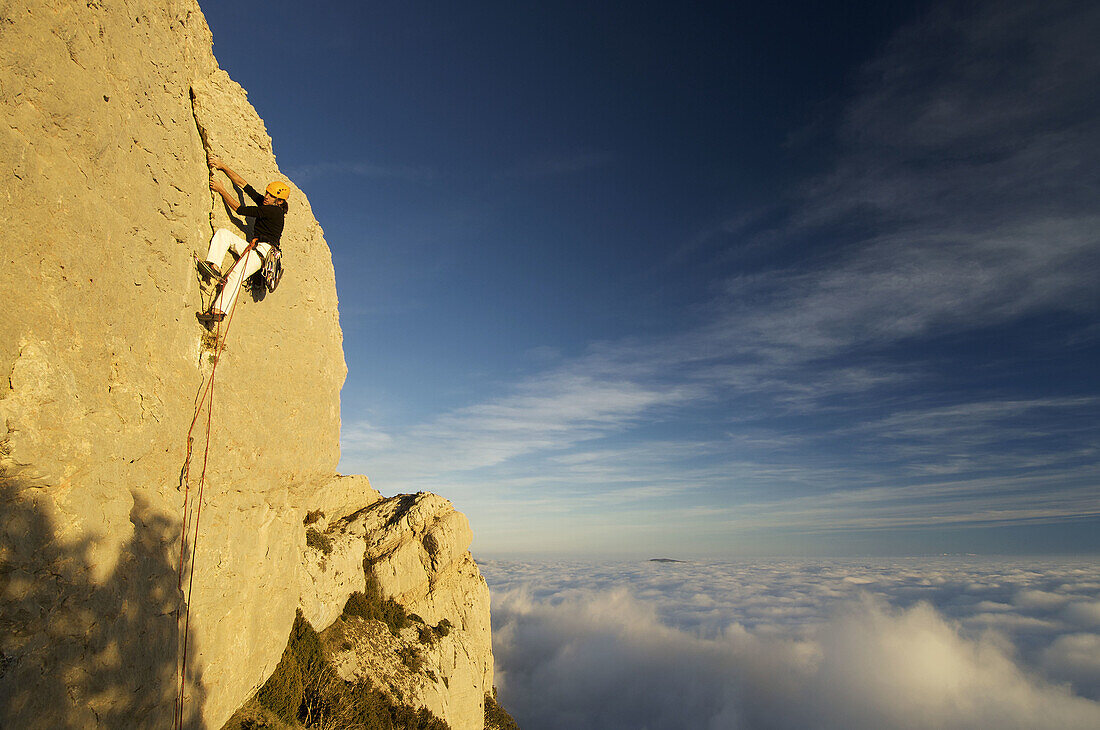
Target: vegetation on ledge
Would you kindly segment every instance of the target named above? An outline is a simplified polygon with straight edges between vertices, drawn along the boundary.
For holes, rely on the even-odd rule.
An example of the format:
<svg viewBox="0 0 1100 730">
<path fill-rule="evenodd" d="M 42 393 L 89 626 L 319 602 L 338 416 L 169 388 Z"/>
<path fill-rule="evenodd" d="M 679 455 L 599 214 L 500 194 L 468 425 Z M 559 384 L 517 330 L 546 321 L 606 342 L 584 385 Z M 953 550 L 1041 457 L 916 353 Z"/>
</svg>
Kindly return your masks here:
<svg viewBox="0 0 1100 730">
<path fill-rule="evenodd" d="M 426 709 L 396 704 L 381 690 L 364 681 L 348 682 L 341 679 L 326 657 L 318 634 L 299 612 L 296 618 L 287 647 L 273 674 L 253 699 L 238 711 L 222 730 L 450 730 L 449 725 Z"/>
<path fill-rule="evenodd" d="M 496 687 L 493 687 L 493 693 L 485 695 L 485 730 L 519 730 L 517 723 L 496 700 Z"/>
<path fill-rule="evenodd" d="M 351 595 L 345 605 L 343 612 L 344 616 L 358 616 L 367 620 L 374 619 L 382 621 L 387 624 L 393 634 L 398 635 L 401 630 L 410 624 L 410 618 L 402 605 L 391 599 L 383 599 L 378 582 L 372 573 L 367 570 L 366 575 L 366 587 L 364 592 L 356 592 Z"/>
</svg>

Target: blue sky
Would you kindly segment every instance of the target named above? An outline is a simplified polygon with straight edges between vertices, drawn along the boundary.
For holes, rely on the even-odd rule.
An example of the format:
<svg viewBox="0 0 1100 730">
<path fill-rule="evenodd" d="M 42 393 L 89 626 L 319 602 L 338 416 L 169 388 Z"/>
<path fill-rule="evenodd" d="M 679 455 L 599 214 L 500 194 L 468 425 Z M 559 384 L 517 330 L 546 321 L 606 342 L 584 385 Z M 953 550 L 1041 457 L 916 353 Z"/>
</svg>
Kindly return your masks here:
<svg viewBox="0 0 1100 730">
<path fill-rule="evenodd" d="M 430 489 L 453 500 L 473 522 L 476 555 L 569 554 L 693 556 L 1094 552 L 1100 549 L 1100 378 L 1100 138 L 1098 108 L 1100 9 L 1091 3 L 784 3 L 780 4 L 506 3 L 278 3 L 256 8 L 205 3 L 218 57 L 266 121 L 281 168 L 307 193 L 333 252 L 349 372 L 342 396 L 342 472 L 366 473 L 384 494 Z"/>
</svg>

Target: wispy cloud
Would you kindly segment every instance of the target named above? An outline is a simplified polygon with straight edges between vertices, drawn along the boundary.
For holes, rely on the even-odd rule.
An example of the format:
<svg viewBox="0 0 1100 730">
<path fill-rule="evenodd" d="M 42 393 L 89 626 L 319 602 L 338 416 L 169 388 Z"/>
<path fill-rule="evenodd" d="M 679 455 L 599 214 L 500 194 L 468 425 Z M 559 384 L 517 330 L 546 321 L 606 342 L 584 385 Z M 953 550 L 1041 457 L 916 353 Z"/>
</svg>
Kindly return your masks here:
<svg viewBox="0 0 1100 730">
<path fill-rule="evenodd" d="M 373 451 L 391 448 L 394 441 L 391 435 L 375 427 L 367 421 L 359 421 L 353 424 L 345 424 L 341 430 L 341 448 L 347 452 Z"/>
<path fill-rule="evenodd" d="M 991 477 L 972 476 L 939 482 L 920 481 L 914 484 L 886 483 L 882 485 L 855 489 L 834 489 L 823 495 L 818 494 L 766 501 L 743 503 L 730 512 L 728 526 L 732 529 L 793 529 L 807 534 L 843 530 L 876 530 L 913 527 L 989 526 L 1028 523 L 1037 524 L 1076 519 L 1100 517 L 1100 497 L 1095 488 L 1100 472 L 1094 465 L 1073 471 L 1054 470 L 1038 475 L 1015 477 L 1001 474 Z"/>
<path fill-rule="evenodd" d="M 692 386 L 679 384 L 664 387 L 621 378 L 597 377 L 591 373 L 569 369 L 531 378 L 496 400 L 455 410 L 407 431 L 394 449 L 378 454 L 380 443 L 362 439 L 356 441 L 344 439 L 349 452 L 365 452 L 379 460 L 393 464 L 396 470 L 411 469 L 413 477 L 418 471 L 416 464 L 425 464 L 426 473 L 435 474 L 491 467 L 506 461 L 537 452 L 562 450 L 624 430 L 659 411 L 692 398 Z M 367 426 L 353 423 L 347 431 L 356 433 Z"/>
<path fill-rule="evenodd" d="M 897 35 L 883 56 L 863 70 L 863 93 L 850 104 L 840 132 L 841 152 L 833 172 L 807 185 L 793 223 L 807 234 L 829 225 L 858 219 L 872 228 L 872 236 L 839 254 L 837 263 L 808 277 L 795 277 L 778 305 L 759 313 L 759 330 L 791 333 L 778 343 L 799 348 L 805 341 L 826 349 L 912 337 L 934 330 L 989 326 L 1035 311 L 1096 311 L 1100 296 L 1095 284 L 1100 238 L 1094 192 L 1100 180 L 1100 131 L 1092 122 L 1100 108 L 1093 91 L 1100 76 L 1100 60 L 1092 39 L 1100 25 L 1100 9 L 1080 3 L 984 3 L 967 12 L 948 4 Z"/>
<path fill-rule="evenodd" d="M 675 334 L 593 343 L 581 357 L 554 360 L 552 369 L 503 385 L 497 395 L 396 433 L 387 443 L 345 428 L 345 464 L 371 473 L 382 488 L 434 488 L 469 496 L 469 509 L 494 513 L 485 494 L 541 503 L 636 505 L 690 493 L 682 508 L 737 512 L 730 525 L 798 529 L 870 529 L 1058 520 L 1096 514 L 1100 431 L 1091 418 L 1098 396 L 1034 394 L 1007 384 L 975 397 L 949 380 L 982 356 L 956 344 L 947 354 L 933 352 L 942 340 L 1034 318 L 1069 313 L 1085 323 L 1067 338 L 1095 337 L 1100 307 L 1100 221 L 1094 196 L 1100 185 L 1100 129 L 1095 124 L 1100 57 L 1092 48 L 1100 30 L 1100 7 L 1077 3 L 985 4 L 967 13 L 939 9 L 901 32 L 865 70 L 839 130 L 834 169 L 799 188 L 791 216 L 760 231 L 759 217 L 731 219 L 730 229 L 749 246 L 758 237 L 805 253 L 784 268 L 748 270 L 721 283 L 715 296 Z M 606 156 L 587 154 L 528 161 L 525 175 L 563 174 L 608 162 Z M 700 249 L 689 245 L 669 265 Z"/>
</svg>

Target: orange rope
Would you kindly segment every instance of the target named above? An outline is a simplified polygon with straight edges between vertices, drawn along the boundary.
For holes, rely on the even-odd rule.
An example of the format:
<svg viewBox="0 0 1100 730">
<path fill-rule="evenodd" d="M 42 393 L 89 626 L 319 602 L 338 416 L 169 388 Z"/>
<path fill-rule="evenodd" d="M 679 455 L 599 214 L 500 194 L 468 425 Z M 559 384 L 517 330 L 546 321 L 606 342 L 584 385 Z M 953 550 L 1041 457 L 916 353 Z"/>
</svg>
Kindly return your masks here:
<svg viewBox="0 0 1100 730">
<path fill-rule="evenodd" d="M 178 686 L 174 727 L 181 730 L 183 726 L 187 652 L 189 633 L 189 619 L 199 530 L 210 445 L 213 415 L 214 378 L 236 308 L 239 294 L 244 281 L 243 275 L 237 283 L 237 289 L 222 333 L 222 323 L 218 322 L 214 333 L 217 343 L 210 373 L 204 384 L 196 401 L 196 409 L 188 431 L 185 459 L 180 478 L 184 493 L 182 520 L 181 548 L 178 572 L 178 590 L 182 591 L 185 559 L 189 532 L 193 530 L 192 547 L 187 589 L 183 610 L 184 622 L 182 640 L 181 659 L 177 664 L 177 674 Z M 194 521 L 191 525 L 188 507 L 189 489 L 189 473 L 193 447 L 193 431 L 205 403 L 207 412 L 202 469 L 199 480 L 196 504 L 190 505 L 195 512 Z M 253 239 L 227 273 L 226 279 L 239 264 L 247 268 L 247 260 L 255 247 L 258 239 Z M 177 624 L 181 613 L 177 609 Z"/>
</svg>

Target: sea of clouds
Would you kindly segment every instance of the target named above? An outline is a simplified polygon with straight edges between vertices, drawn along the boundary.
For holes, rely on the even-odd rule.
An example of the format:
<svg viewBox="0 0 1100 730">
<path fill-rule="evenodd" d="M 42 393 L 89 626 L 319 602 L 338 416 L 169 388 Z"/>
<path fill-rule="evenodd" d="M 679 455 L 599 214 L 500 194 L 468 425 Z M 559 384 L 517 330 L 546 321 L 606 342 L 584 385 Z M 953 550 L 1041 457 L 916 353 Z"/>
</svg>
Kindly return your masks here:
<svg viewBox="0 0 1100 730">
<path fill-rule="evenodd" d="M 1100 565 L 1094 560 L 943 557 L 934 559 L 824 560 L 659 563 L 646 561 L 612 563 L 479 561 L 492 592 L 493 641 L 499 698 L 523 729 L 624 730 L 762 728 L 1100 728 Z"/>
</svg>

